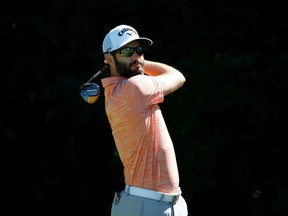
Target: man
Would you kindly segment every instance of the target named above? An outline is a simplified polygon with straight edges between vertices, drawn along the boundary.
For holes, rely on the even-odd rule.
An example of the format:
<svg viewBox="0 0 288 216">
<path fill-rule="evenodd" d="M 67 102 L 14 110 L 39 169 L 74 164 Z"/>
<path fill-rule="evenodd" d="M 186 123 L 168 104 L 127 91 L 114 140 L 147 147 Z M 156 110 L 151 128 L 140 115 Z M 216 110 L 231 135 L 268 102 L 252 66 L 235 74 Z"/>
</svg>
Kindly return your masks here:
<svg viewBox="0 0 288 216">
<path fill-rule="evenodd" d="M 111 216 L 157 216 L 163 215 L 180 216 L 187 216 L 188 212 L 186 202 L 181 195 L 181 191 L 179 185 L 179 177 L 176 159 L 173 144 L 158 104 L 164 102 L 164 97 L 180 88 L 185 83 L 185 77 L 175 68 L 159 62 L 144 60 L 144 52 L 153 42 L 149 38 L 139 37 L 137 32 L 133 27 L 126 25 L 119 25 L 111 30 L 105 37 L 103 43 L 104 63 L 109 65 L 111 76 L 101 80 L 105 93 L 105 107 L 107 115 L 118 152 L 124 167 L 124 174 L 126 186 L 120 194 L 116 193 L 112 205 Z"/>
</svg>

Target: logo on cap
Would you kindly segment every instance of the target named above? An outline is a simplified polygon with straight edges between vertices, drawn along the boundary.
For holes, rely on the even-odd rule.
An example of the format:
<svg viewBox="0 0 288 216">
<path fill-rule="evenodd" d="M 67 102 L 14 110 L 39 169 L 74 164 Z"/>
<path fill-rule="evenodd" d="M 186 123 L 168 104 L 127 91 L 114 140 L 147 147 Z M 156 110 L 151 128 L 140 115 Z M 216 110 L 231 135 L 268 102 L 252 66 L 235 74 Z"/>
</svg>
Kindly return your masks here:
<svg viewBox="0 0 288 216">
<path fill-rule="evenodd" d="M 126 33 L 125 32 L 127 32 L 127 34 L 131 36 L 133 34 L 128 32 L 128 31 L 134 32 L 137 36 L 138 35 L 137 31 L 135 29 L 131 28 L 123 28 L 118 34 L 118 36 L 122 36 Z"/>
</svg>

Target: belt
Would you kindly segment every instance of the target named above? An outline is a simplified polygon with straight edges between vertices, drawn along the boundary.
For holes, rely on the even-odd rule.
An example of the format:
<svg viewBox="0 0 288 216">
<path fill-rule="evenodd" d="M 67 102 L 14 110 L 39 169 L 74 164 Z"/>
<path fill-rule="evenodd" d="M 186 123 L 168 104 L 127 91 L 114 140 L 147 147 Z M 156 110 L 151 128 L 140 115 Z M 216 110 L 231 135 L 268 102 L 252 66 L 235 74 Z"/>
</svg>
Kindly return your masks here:
<svg viewBox="0 0 288 216">
<path fill-rule="evenodd" d="M 168 194 L 155 191 L 147 189 L 131 186 L 130 186 L 126 184 L 125 191 L 127 194 L 128 195 L 132 195 L 147 198 L 155 200 L 162 202 L 165 202 L 175 204 L 178 200 L 181 195 L 181 191 L 179 187 L 179 192 L 174 194 Z"/>
</svg>

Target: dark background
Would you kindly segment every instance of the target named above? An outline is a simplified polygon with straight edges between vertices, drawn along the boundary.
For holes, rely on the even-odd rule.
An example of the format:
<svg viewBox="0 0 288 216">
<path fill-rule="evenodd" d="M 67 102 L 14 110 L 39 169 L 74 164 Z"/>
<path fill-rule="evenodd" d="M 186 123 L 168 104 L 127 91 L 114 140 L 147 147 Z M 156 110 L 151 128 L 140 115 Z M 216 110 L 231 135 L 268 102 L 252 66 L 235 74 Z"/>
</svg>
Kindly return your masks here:
<svg viewBox="0 0 288 216">
<path fill-rule="evenodd" d="M 287 7 L 276 1 L 191 1 L 187 0 L 167 1 L 143 1 L 47 0 L 43 1 L 6 1 L 1 3 L 0 38 L 1 66 L 0 152 L 1 164 L 1 215 L 48 216 L 57 214 L 87 216 L 109 215 L 114 191 L 124 187 L 122 166 L 116 151 L 108 121 L 105 114 L 103 88 L 97 103 L 90 105 L 80 97 L 79 87 L 103 66 L 102 43 L 105 34 L 116 25 L 127 24 L 135 27 L 140 35 L 151 38 L 154 42 L 145 55 L 146 59 L 164 62 L 182 71 L 187 81 L 180 90 L 167 97 L 161 106 L 175 146 L 181 179 L 180 185 L 189 208 L 189 215 L 198 216 L 222 215 L 227 216 L 288 216 L 287 138 L 288 58 Z M 95 82 L 99 84 L 103 74 Z"/>
</svg>

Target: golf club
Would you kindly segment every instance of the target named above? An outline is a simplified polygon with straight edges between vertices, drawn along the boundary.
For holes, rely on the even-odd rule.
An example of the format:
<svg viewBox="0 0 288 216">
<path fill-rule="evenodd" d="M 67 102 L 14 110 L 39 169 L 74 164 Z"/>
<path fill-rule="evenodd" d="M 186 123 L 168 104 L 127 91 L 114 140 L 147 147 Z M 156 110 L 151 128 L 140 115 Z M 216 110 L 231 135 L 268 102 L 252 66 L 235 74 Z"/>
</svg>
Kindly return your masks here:
<svg viewBox="0 0 288 216">
<path fill-rule="evenodd" d="M 90 104 L 92 104 L 97 100 L 99 96 L 100 90 L 99 86 L 95 83 L 91 82 L 97 77 L 109 67 L 110 66 L 106 65 L 105 66 L 101 68 L 98 72 L 93 75 L 87 82 L 80 86 L 80 94 L 84 100 Z"/>
</svg>

